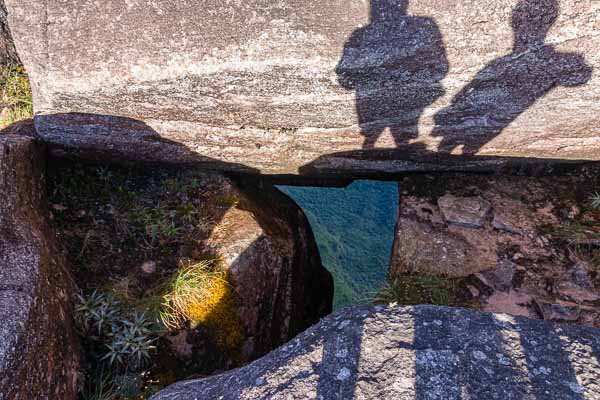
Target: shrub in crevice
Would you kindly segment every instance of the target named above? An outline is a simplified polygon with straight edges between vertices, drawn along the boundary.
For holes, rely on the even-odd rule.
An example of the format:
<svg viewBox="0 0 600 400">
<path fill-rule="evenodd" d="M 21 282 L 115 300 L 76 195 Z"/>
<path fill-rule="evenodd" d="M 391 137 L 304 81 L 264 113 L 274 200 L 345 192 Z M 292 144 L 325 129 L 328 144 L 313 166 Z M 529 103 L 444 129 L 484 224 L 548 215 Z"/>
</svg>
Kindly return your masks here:
<svg viewBox="0 0 600 400">
<path fill-rule="evenodd" d="M 241 344 L 243 337 L 241 321 L 237 312 L 237 307 L 234 292 L 228 281 L 226 273 L 219 268 L 218 263 L 213 260 L 196 263 L 187 263 L 168 280 L 161 287 L 162 304 L 160 314 L 162 322 L 170 329 L 178 329 L 183 328 L 189 323 L 192 328 L 203 326 L 212 331 L 216 342 L 221 349 L 234 354 Z"/>
<path fill-rule="evenodd" d="M 120 302 L 112 295 L 95 291 L 87 296 L 79 295 L 74 315 L 77 329 L 82 339 L 88 357 L 88 361 L 92 366 L 92 374 L 87 378 L 88 383 L 82 391 L 82 397 L 93 399 L 113 399 L 121 390 L 121 385 L 116 381 L 128 382 L 120 378 L 127 375 L 137 376 L 151 362 L 151 352 L 156 348 L 153 344 L 157 338 L 155 325 L 142 313 L 135 312 L 131 314 L 125 313 Z M 127 385 L 127 392 L 133 392 L 132 385 Z M 124 395 L 119 398 L 131 398 Z"/>
</svg>

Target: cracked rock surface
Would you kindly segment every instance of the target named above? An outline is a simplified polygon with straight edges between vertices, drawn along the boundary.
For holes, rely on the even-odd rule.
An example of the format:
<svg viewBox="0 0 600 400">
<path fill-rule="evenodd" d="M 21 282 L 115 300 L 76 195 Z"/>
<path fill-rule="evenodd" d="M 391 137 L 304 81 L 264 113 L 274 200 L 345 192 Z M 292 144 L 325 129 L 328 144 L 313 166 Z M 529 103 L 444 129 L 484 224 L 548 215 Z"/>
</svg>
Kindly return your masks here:
<svg viewBox="0 0 600 400">
<path fill-rule="evenodd" d="M 155 395 L 151 400 L 200 399 L 422 399 L 590 399 L 600 397 L 600 332 L 595 328 L 554 325 L 547 322 L 501 314 L 483 313 L 464 309 L 430 306 L 401 307 L 391 306 L 364 306 L 348 308 L 330 316 L 275 351 L 245 367 L 225 374 L 204 379 L 181 382 L 171 386 Z"/>
</svg>

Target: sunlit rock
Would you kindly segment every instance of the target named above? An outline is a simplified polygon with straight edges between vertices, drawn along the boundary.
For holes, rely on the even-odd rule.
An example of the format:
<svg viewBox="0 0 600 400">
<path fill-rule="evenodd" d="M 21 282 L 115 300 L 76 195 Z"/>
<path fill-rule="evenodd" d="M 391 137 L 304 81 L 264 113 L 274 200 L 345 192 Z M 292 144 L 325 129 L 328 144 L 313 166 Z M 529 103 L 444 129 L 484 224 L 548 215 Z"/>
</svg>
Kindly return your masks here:
<svg viewBox="0 0 600 400">
<path fill-rule="evenodd" d="M 594 398 L 600 396 L 600 335 L 597 329 L 554 325 L 546 322 L 501 314 L 483 313 L 463 309 L 429 306 L 402 307 L 367 306 L 349 308 L 328 317 L 279 349 L 243 368 L 218 376 L 181 382 L 168 387 L 150 399 L 165 400 L 204 398 L 229 400 L 279 398 L 294 399 L 464 399 L 556 398 L 565 399 Z"/>
<path fill-rule="evenodd" d="M 272 174 L 378 176 L 405 171 L 440 170 L 490 170 L 522 159 L 599 160 L 600 89 L 595 71 L 599 65 L 597 9 L 594 1 L 520 0 L 477 2 L 382 0 L 363 1 L 339 0 L 312 1 L 270 0 L 227 2 L 212 0 L 183 0 L 175 2 L 154 2 L 147 0 L 121 0 L 62 2 L 51 0 L 6 0 L 11 30 L 32 82 L 38 133 L 57 151 L 95 158 L 128 159 L 202 164 L 221 169 Z"/>
</svg>

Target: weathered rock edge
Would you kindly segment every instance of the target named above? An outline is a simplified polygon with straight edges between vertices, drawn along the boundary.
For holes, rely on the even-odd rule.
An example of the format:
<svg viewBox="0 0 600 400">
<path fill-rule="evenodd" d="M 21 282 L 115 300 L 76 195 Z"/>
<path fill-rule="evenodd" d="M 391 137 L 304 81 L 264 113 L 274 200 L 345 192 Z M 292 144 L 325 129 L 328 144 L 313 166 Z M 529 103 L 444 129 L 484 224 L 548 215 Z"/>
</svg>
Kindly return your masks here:
<svg viewBox="0 0 600 400">
<path fill-rule="evenodd" d="M 226 229 L 215 229 L 208 241 L 209 246 L 223 262 L 229 274 L 229 279 L 238 297 L 238 310 L 247 334 L 244 350 L 245 355 L 252 360 L 262 356 L 289 340 L 318 321 L 322 317 L 331 313 L 334 289 L 332 276 L 323 266 L 311 227 L 302 209 L 291 199 L 265 180 L 245 177 L 233 180 L 233 185 L 226 179 L 221 179 L 224 196 L 230 196 L 238 201 L 235 207 L 227 212 L 221 222 Z"/>
<path fill-rule="evenodd" d="M 545 322 L 501 314 L 483 313 L 465 309 L 430 306 L 400 307 L 391 305 L 351 307 L 326 318 L 287 344 L 247 366 L 219 376 L 177 383 L 154 395 L 151 400 L 216 399 L 412 399 L 490 399 L 573 399 L 598 398 L 600 394 L 600 331 L 594 328 L 554 325 Z"/>
<path fill-rule="evenodd" d="M 464 2 L 457 8 L 454 0 L 396 1 L 327 0 L 323 1 L 257 0 L 229 3 L 216 0 L 188 0 L 158 3 L 147 0 L 105 1 L 7 0 L 9 20 L 19 53 L 31 77 L 38 132 L 45 140 L 64 151 L 105 158 L 117 155 L 139 160 L 204 163 L 220 169 L 253 171 L 268 174 L 329 174 L 370 175 L 428 170 L 484 170 L 516 159 L 600 160 L 600 140 L 596 132 L 600 123 L 600 50 L 596 43 L 600 32 L 600 11 L 593 1 L 559 0 L 495 0 Z M 450 157 L 461 152 L 485 157 Z M 362 150 L 374 146 L 385 150 Z"/>
<path fill-rule="evenodd" d="M 54 237 L 47 224 L 44 175 L 45 148 L 30 137 L 0 134 L 0 322 L 0 400 L 58 399 L 77 399 L 77 378 L 79 367 L 79 354 L 78 343 L 71 325 L 70 307 L 74 284 L 71 279 Z"/>
<path fill-rule="evenodd" d="M 237 185 L 249 201 L 240 203 L 241 207 L 252 213 L 258 222 L 263 225 L 266 232 L 272 239 L 281 236 L 290 241 L 293 248 L 288 250 L 292 258 L 280 260 L 282 264 L 289 264 L 287 276 L 283 277 L 276 297 L 271 306 L 264 304 L 262 312 L 274 319 L 269 332 L 262 332 L 262 338 L 256 338 L 257 343 L 263 343 L 267 338 L 271 338 L 270 347 L 258 347 L 261 356 L 274 348 L 274 342 L 278 345 L 284 343 L 317 322 L 321 318 L 332 312 L 334 289 L 333 278 L 330 272 L 323 266 L 315 238 L 310 224 L 303 210 L 291 198 L 269 183 L 261 180 L 247 177 L 235 180 Z M 245 278 L 240 276 L 240 281 Z M 251 251 L 250 247 L 245 251 Z"/>
</svg>

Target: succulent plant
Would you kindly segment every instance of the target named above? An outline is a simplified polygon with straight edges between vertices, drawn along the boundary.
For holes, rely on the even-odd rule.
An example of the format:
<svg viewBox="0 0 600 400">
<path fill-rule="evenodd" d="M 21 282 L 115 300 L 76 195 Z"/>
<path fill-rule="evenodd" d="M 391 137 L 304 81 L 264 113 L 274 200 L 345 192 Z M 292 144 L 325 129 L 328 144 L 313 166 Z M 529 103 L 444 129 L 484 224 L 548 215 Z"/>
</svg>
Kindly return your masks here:
<svg viewBox="0 0 600 400">
<path fill-rule="evenodd" d="M 591 207 L 591 208 L 596 210 L 600 209 L 600 192 L 596 191 L 589 196 L 589 203 Z"/>
<path fill-rule="evenodd" d="M 112 295 L 95 292 L 88 296 L 78 295 L 79 302 L 75 308 L 75 318 L 81 334 L 87 339 L 103 345 L 108 350 L 100 357 L 112 366 L 129 371 L 136 371 L 144 367 L 151 359 L 150 352 L 154 349 L 153 324 L 144 313 L 135 313 L 127 318 L 122 311 L 121 305 Z"/>
<path fill-rule="evenodd" d="M 105 345 L 108 350 L 103 359 L 108 360 L 110 364 L 119 364 L 126 367 L 129 370 L 138 370 L 144 367 L 150 360 L 150 351 L 156 347 L 151 344 L 156 340 L 148 337 L 148 334 L 142 334 L 137 327 L 132 324 L 127 326 L 123 326 L 121 330 L 114 336 L 112 342 Z"/>
</svg>

